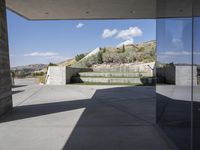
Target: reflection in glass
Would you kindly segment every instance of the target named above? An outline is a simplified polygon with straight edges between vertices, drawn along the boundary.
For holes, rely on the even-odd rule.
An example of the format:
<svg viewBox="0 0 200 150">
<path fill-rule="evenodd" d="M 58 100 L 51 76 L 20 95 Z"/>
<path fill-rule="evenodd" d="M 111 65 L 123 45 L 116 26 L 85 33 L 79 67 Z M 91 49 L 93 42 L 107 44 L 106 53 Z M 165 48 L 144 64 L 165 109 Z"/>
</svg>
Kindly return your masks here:
<svg viewBox="0 0 200 150">
<path fill-rule="evenodd" d="M 156 88 L 157 96 L 157 122 L 176 146 L 182 150 L 186 150 L 190 149 L 191 143 L 190 144 L 191 134 L 191 95 L 192 75 L 191 77 L 192 69 L 192 18 L 174 18 L 172 19 L 158 19 L 157 22 L 157 84 Z"/>
<path fill-rule="evenodd" d="M 193 72 L 194 76 L 193 83 L 194 87 L 193 85 L 193 128 L 194 126 L 193 133 L 193 146 L 194 150 L 200 150 L 200 41 L 200 17 L 196 17 L 195 19 L 194 17 L 194 53 L 193 51 L 194 57 L 194 67 L 195 71 Z"/>
</svg>

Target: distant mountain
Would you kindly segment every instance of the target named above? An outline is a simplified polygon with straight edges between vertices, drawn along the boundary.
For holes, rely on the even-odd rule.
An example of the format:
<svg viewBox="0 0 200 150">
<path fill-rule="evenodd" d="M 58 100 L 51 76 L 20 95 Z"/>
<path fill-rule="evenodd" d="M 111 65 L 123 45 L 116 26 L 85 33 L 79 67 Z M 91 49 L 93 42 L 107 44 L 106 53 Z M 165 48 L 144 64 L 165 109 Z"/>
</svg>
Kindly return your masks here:
<svg viewBox="0 0 200 150">
<path fill-rule="evenodd" d="M 11 67 L 11 70 L 15 71 L 16 70 L 28 70 L 32 71 L 32 72 L 41 70 L 47 67 L 49 65 L 43 64 L 30 64 L 32 65 L 19 66 L 15 67 Z"/>
</svg>

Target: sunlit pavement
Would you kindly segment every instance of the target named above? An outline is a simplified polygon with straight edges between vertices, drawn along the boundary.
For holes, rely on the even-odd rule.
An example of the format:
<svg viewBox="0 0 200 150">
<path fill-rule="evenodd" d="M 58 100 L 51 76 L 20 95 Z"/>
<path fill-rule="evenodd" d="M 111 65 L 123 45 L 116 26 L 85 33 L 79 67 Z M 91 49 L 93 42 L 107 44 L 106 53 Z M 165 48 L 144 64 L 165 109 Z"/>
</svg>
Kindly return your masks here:
<svg viewBox="0 0 200 150">
<path fill-rule="evenodd" d="M 55 86 L 38 85 L 34 79 L 24 79 L 22 80 L 16 80 L 16 85 L 13 89 L 13 101 L 14 107 L 13 111 L 1 118 L 0 129 L 0 150 L 59 150 L 63 149 L 70 150 L 168 150 L 172 149 L 166 139 L 155 124 L 155 87 L 141 86 L 136 87 L 124 86 L 101 86 L 77 85 Z"/>
</svg>

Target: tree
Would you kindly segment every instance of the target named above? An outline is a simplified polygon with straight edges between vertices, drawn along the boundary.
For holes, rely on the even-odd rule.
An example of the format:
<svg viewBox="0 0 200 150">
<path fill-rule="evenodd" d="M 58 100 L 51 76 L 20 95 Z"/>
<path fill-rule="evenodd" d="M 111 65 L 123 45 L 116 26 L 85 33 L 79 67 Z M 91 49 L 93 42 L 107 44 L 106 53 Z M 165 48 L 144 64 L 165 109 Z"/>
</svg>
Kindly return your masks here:
<svg viewBox="0 0 200 150">
<path fill-rule="evenodd" d="M 113 55 L 116 54 L 111 52 L 110 52 L 103 53 L 103 57 L 102 55 L 103 62 L 108 63 L 113 63 Z"/>
<path fill-rule="evenodd" d="M 102 53 L 100 51 L 97 55 L 97 62 L 98 64 L 102 64 L 103 62 Z"/>
<path fill-rule="evenodd" d="M 123 43 L 122 52 L 123 53 L 126 51 L 125 46 Z"/>
<path fill-rule="evenodd" d="M 75 59 L 77 62 L 81 60 L 81 59 L 85 57 L 85 54 L 79 54 L 81 55 L 77 55 L 75 58 Z"/>
<path fill-rule="evenodd" d="M 93 55 L 91 56 L 84 61 L 86 62 L 84 62 L 87 67 L 91 67 L 95 64 L 97 64 L 97 56 L 95 55 Z"/>
<path fill-rule="evenodd" d="M 56 66 L 58 65 L 50 62 L 48 65 L 49 66 Z"/>
</svg>

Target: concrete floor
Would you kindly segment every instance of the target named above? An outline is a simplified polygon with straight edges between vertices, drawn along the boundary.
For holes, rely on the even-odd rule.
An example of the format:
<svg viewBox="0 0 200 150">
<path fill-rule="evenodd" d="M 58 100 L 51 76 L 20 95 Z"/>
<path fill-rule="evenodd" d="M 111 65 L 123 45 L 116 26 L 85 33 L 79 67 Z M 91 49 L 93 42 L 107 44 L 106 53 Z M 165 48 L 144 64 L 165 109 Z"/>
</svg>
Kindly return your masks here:
<svg viewBox="0 0 200 150">
<path fill-rule="evenodd" d="M 60 149 L 69 150 L 172 150 L 172 148 L 164 136 L 155 124 L 155 87 L 148 87 L 104 86 L 71 85 L 61 86 L 53 86 L 37 85 L 35 79 L 27 79 L 25 80 L 16 80 L 17 86 L 13 88 L 13 99 L 14 107 L 13 111 L 0 119 L 0 150 L 62 150 Z"/>
</svg>

